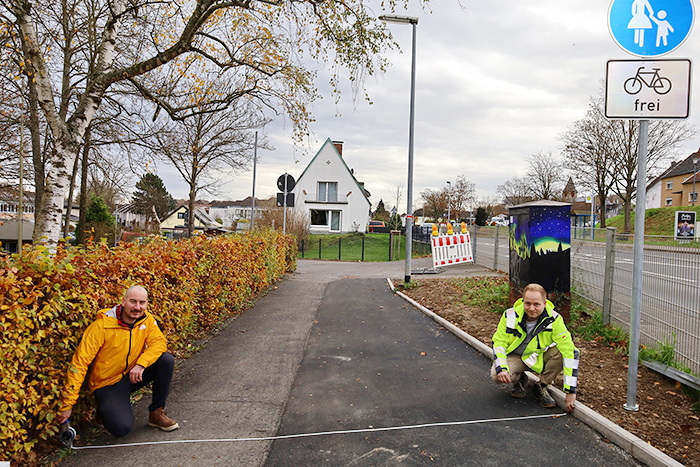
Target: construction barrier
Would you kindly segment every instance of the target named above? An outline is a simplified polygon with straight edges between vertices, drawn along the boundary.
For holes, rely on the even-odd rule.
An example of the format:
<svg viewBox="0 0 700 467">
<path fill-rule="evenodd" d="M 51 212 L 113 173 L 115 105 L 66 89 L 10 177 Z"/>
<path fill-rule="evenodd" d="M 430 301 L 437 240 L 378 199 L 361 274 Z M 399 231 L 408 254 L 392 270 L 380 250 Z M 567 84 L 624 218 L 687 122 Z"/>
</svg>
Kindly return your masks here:
<svg viewBox="0 0 700 467">
<path fill-rule="evenodd" d="M 469 232 L 466 233 L 447 235 L 434 236 L 431 238 L 433 263 L 434 268 L 474 261 L 473 257 Z"/>
</svg>

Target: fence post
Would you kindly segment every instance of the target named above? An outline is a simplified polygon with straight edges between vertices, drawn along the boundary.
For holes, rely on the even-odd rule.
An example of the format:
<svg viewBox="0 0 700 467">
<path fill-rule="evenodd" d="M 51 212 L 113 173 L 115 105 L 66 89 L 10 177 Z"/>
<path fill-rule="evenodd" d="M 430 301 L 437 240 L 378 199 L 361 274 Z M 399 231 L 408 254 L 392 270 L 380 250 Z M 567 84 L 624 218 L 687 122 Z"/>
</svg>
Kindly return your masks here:
<svg viewBox="0 0 700 467">
<path fill-rule="evenodd" d="M 303 238 L 301 241 L 301 249 L 302 259 L 304 259 L 305 245 L 305 241 Z"/>
<path fill-rule="evenodd" d="M 361 261 L 364 262 L 365 254 L 365 238 L 366 238 L 365 234 L 362 234 L 362 240 L 361 257 Z"/>
<path fill-rule="evenodd" d="M 342 237 L 338 237 L 338 260 L 341 261 L 342 259 Z"/>
<path fill-rule="evenodd" d="M 470 239 L 472 243 L 472 254 L 474 259 L 474 263 L 477 264 L 477 259 L 476 261 L 477 255 L 477 225 L 474 221 L 473 228 L 473 233 L 474 231 L 472 238 Z"/>
<path fill-rule="evenodd" d="M 319 242 L 318 255 L 318 259 L 321 259 L 321 249 L 322 247 L 321 242 L 321 238 L 319 238 Z"/>
<path fill-rule="evenodd" d="M 497 258 L 499 246 L 499 232 L 500 226 L 496 225 L 496 228 L 494 244 L 494 253 L 493 266 L 493 270 L 498 270 L 498 258 Z"/>
<path fill-rule="evenodd" d="M 612 293 L 614 273 L 614 263 L 615 249 L 616 227 L 607 227 L 605 262 L 604 280 L 603 301 L 603 320 L 604 324 L 611 324 L 612 308 Z"/>
</svg>

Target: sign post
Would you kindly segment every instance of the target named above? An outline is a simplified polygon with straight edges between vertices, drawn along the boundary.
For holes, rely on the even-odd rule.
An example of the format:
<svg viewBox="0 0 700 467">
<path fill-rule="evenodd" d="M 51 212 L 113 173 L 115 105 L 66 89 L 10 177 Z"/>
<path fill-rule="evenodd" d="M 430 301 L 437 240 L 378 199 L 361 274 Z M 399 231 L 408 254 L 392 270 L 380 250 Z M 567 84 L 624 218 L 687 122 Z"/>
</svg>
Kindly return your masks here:
<svg viewBox="0 0 700 467">
<path fill-rule="evenodd" d="M 294 194 L 289 192 L 294 188 L 296 183 L 294 178 L 292 175 L 285 173 L 278 178 L 277 185 L 282 192 L 277 194 L 277 205 L 283 207 L 283 234 L 286 234 L 286 207 L 294 207 Z"/>
<path fill-rule="evenodd" d="M 606 72 L 605 114 L 609 118 L 640 119 L 639 136 L 634 246 L 633 251 L 632 300 L 630 320 L 630 350 L 628 362 L 627 397 L 624 409 L 631 411 L 639 411 L 636 401 L 638 364 L 639 354 L 645 221 L 646 179 L 646 162 L 648 151 L 649 119 L 668 118 L 680 119 L 688 117 L 690 104 L 690 60 L 658 60 L 652 61 L 631 60 L 627 61 L 609 61 Z M 608 25 L 613 40 L 626 52 L 637 57 L 652 58 L 667 54 L 677 49 L 688 37 L 694 21 L 694 9 L 692 0 L 612 0 L 609 10 Z"/>
</svg>

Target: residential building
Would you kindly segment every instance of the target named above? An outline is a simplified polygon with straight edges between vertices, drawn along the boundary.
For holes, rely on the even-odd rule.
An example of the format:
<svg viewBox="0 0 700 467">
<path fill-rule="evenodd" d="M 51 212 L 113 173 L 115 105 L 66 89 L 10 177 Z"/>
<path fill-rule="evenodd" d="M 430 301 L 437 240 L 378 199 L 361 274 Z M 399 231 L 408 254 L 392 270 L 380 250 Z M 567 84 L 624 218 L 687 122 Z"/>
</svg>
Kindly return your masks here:
<svg viewBox="0 0 700 467">
<path fill-rule="evenodd" d="M 161 221 L 161 232 L 167 237 L 172 239 L 182 237 L 187 231 L 187 224 L 189 212 L 188 208 L 186 204 L 181 204 Z M 226 231 L 223 225 L 215 220 L 206 212 L 204 208 L 197 206 L 194 210 L 194 227 L 195 231 L 204 232 L 216 231 L 217 232 L 222 232 Z"/>
<path fill-rule="evenodd" d="M 17 253 L 19 250 L 18 246 L 19 242 L 20 230 L 19 222 L 16 220 L 7 220 L 0 227 L 0 250 L 9 253 Z M 31 244 L 34 225 L 33 221 L 26 220 L 22 222 L 21 229 L 22 245 Z"/>
<path fill-rule="evenodd" d="M 0 189 L 0 223 L 9 220 L 16 220 L 18 215 L 19 205 L 19 190 L 15 187 L 4 187 Z M 22 206 L 23 218 L 29 220 L 34 220 L 34 213 L 35 209 L 34 202 L 34 193 L 25 191 L 24 193 Z"/>
<path fill-rule="evenodd" d="M 307 214 L 311 225 L 311 233 L 333 233 L 364 232 L 368 224 L 371 210 L 370 195 L 362 182 L 358 182 L 352 169 L 348 167 L 343 156 L 343 142 L 327 139 L 320 149 L 307 166 L 297 181 L 293 191 L 295 195 L 295 206 Z"/>
<path fill-rule="evenodd" d="M 232 201 L 212 201 L 208 206 L 203 209 L 214 219 L 220 219 L 223 225 L 235 227 L 241 219 L 251 220 L 252 214 L 252 197 L 249 196 L 242 200 Z M 265 205 L 265 201 L 261 200 L 256 197 L 255 206 L 256 219 L 259 218 L 266 209 Z"/>
<path fill-rule="evenodd" d="M 646 200 L 646 208 L 690 206 L 698 203 L 698 196 L 696 190 L 700 190 L 700 178 L 697 171 L 700 170 L 700 149 L 680 161 L 674 161 L 671 166 L 650 182 L 647 187 Z"/>
</svg>

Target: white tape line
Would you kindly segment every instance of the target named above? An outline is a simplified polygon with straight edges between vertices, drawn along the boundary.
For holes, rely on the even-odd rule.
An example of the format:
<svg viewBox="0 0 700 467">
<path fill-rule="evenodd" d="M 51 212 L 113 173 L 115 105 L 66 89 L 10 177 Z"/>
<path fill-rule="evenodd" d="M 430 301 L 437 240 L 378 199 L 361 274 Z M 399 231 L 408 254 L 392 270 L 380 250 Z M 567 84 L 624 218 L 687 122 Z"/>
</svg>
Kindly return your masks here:
<svg viewBox="0 0 700 467">
<path fill-rule="evenodd" d="M 252 438 L 210 439 L 161 441 L 130 443 L 107 445 L 73 447 L 74 450 L 94 449 L 124 447 L 144 446 L 149 445 L 192 443 L 221 442 L 263 441 L 310 437 L 329 435 L 389 431 L 424 428 L 430 427 L 464 425 L 496 422 L 513 421 L 544 418 L 555 418 L 566 416 L 566 412 L 565 413 L 552 414 L 492 419 L 473 420 L 467 421 L 442 422 L 414 425 L 374 428 L 308 433 Z"/>
</svg>

